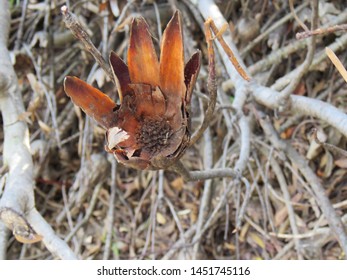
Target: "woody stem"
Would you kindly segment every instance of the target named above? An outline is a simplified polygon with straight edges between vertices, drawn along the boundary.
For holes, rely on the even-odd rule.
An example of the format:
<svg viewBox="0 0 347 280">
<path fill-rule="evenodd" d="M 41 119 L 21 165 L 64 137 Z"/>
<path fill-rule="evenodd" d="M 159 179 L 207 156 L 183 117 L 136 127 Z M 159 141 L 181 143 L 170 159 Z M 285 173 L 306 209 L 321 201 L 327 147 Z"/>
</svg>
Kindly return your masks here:
<svg viewBox="0 0 347 280">
<path fill-rule="evenodd" d="M 67 28 L 69 28 L 75 37 L 81 41 L 84 45 L 86 50 L 90 52 L 93 56 L 98 64 L 103 69 L 110 79 L 112 81 L 116 84 L 114 77 L 110 68 L 105 60 L 99 51 L 95 46 L 91 40 L 87 32 L 83 26 L 80 23 L 77 18 L 74 14 L 70 12 L 66 6 L 61 7 L 61 11 L 63 15 L 63 20 L 65 23 Z"/>
<path fill-rule="evenodd" d="M 205 114 L 204 119 L 199 129 L 195 132 L 190 141 L 189 146 L 191 146 L 199 140 L 208 126 L 213 116 L 217 98 L 216 72 L 215 71 L 215 56 L 213 46 L 213 40 L 211 31 L 210 26 L 210 21 L 206 21 L 204 26 L 205 30 L 205 34 L 208 50 L 208 81 L 207 86 L 210 97 L 209 103 Z"/>
<path fill-rule="evenodd" d="M 182 176 L 185 181 L 191 181 L 204 180 L 216 178 L 224 178 L 226 177 L 239 178 L 239 174 L 232 169 L 230 168 L 218 168 L 209 170 L 199 171 L 188 171 L 182 163 L 181 161 L 177 161 L 176 163 L 168 168 L 168 170 L 173 171 L 177 173 Z"/>
</svg>

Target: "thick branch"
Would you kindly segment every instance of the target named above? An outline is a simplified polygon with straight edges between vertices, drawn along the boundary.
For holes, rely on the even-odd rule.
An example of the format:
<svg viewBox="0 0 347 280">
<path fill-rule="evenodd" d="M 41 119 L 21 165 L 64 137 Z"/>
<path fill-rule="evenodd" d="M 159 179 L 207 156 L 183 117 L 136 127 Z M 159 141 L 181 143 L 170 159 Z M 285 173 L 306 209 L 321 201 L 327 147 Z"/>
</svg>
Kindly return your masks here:
<svg viewBox="0 0 347 280">
<path fill-rule="evenodd" d="M 291 101 L 291 112 L 294 113 L 318 118 L 334 127 L 347 137 L 347 115 L 335 107 L 325 102 L 306 97 L 294 95 L 290 95 Z M 257 102 L 271 109 L 277 109 L 282 105 L 282 101 L 285 96 L 286 95 L 270 88 L 259 85 L 255 81 L 251 81 L 248 88 L 251 93 Z M 206 20 L 211 17 L 219 28 L 225 24 L 226 22 L 221 12 L 213 0 L 202 0 L 198 2 L 198 8 Z M 220 45 L 217 45 L 217 47 L 230 78 L 236 89 L 245 86 L 246 81 L 240 76 L 231 63 L 228 56 Z M 227 44 L 232 50 L 237 60 L 243 69 L 247 69 L 246 68 L 232 41 L 231 35 L 227 33 L 222 35 Z M 286 77 L 287 80 L 294 78 L 297 73 L 295 69 L 291 76 Z"/>
<path fill-rule="evenodd" d="M 43 241 L 49 250 L 57 255 L 61 258 L 76 258 L 68 246 L 57 237 L 53 232 L 51 228 L 42 218 L 35 208 L 33 186 L 33 163 L 30 151 L 28 127 L 24 121 L 20 121 L 20 115 L 25 112 L 20 90 L 19 90 L 17 78 L 12 65 L 7 47 L 7 42 L 9 30 L 10 16 L 8 5 L 8 1 L 1 1 L 0 4 L 0 99 L 0 106 L 4 127 L 4 163 L 8 168 L 8 174 L 4 191 L 0 201 L 0 208 L 9 208 L 25 217 L 36 218 L 30 220 L 31 224 L 35 231 L 44 237 Z"/>
</svg>

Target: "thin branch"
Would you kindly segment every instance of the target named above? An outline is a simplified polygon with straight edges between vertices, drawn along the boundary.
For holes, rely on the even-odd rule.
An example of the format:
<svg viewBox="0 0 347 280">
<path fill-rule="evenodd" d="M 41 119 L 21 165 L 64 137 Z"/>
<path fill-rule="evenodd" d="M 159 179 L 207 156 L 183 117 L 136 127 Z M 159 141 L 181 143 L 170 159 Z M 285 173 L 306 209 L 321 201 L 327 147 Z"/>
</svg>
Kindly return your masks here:
<svg viewBox="0 0 347 280">
<path fill-rule="evenodd" d="M 269 54 L 263 59 L 259 61 L 254 64 L 249 66 L 249 71 L 253 76 L 257 73 L 265 71 L 274 65 L 280 64 L 283 60 L 290 56 L 290 54 L 298 52 L 302 49 L 306 47 L 306 42 L 302 40 L 297 40 L 288 45 L 273 51 Z M 332 20 L 326 24 L 321 28 L 326 28 L 330 25 L 337 25 L 346 22 L 347 18 L 347 9 L 344 10 Z M 345 42 L 344 44 L 340 37 L 338 45 L 334 44 L 338 49 L 343 49 Z M 314 60 L 311 67 L 315 67 L 319 61 Z M 279 87 L 274 87 L 274 89 L 279 90 Z M 308 5 L 308 1 L 304 3 Z M 291 79 L 288 77 L 287 81 Z M 336 51 L 336 49 L 333 50 Z"/>
<path fill-rule="evenodd" d="M 234 169 L 237 173 L 242 174 L 246 167 L 248 162 L 249 162 L 250 152 L 250 147 L 251 133 L 250 124 L 248 118 L 242 114 L 242 116 L 239 120 L 240 134 L 241 132 L 240 139 L 240 152 L 239 157 L 235 165 Z"/>
<path fill-rule="evenodd" d="M 52 228 L 44 219 L 38 211 L 35 208 L 30 211 L 28 215 L 27 214 L 28 221 L 34 228 L 34 229 L 44 237 L 43 241 L 48 250 L 55 256 L 59 257 L 60 259 L 67 260 L 76 260 L 77 258 L 76 256 L 68 246 L 67 243 L 60 239 L 55 233 Z"/>
<path fill-rule="evenodd" d="M 291 95 L 291 114 L 299 114 L 318 118 L 326 122 L 330 125 L 334 127 L 347 137 L 347 115 L 343 112 L 330 104 L 325 102 L 303 96 Z M 276 109 L 280 107 L 284 97 L 283 93 L 277 91 L 270 88 L 259 85 L 254 81 L 252 80 L 249 85 L 249 90 L 255 99 L 255 101 L 269 108 Z M 217 25 L 222 25 L 226 22 L 221 12 L 212 0 L 202 0 L 198 2 L 198 7 L 205 19 L 207 19 L 213 10 L 213 19 Z M 240 76 L 231 64 L 228 57 L 220 46 L 218 44 L 217 47 L 221 56 L 229 76 L 236 88 L 238 88 L 240 83 L 244 84 L 245 80 Z M 223 37 L 227 44 L 233 51 L 237 60 L 244 69 L 246 69 L 230 37 L 225 35 Z M 330 47 L 335 51 L 338 50 L 347 43 L 347 34 L 341 37 L 338 42 L 333 43 Z M 298 70 L 293 70 L 291 73 L 280 79 L 273 85 L 273 89 L 278 87 L 278 81 L 284 79 L 287 83 L 296 76 Z M 327 56 L 323 52 L 313 61 L 312 65 L 316 64 Z M 339 21 L 347 17 L 347 12 L 343 12 L 339 17 Z"/>
<path fill-rule="evenodd" d="M 85 47 L 93 56 L 102 69 L 103 69 L 110 79 L 112 81 L 116 84 L 114 77 L 110 68 L 99 51 L 98 50 L 94 45 L 91 40 L 87 32 L 79 22 L 77 18 L 74 14 L 70 12 L 66 6 L 61 7 L 61 11 L 63 15 L 63 19 L 66 25 L 71 31 L 77 39 L 78 39 L 83 43 Z"/>
<path fill-rule="evenodd" d="M 17 33 L 17 41 L 16 39 L 14 50 L 19 50 L 21 46 L 22 43 L 23 31 L 26 15 L 26 13 L 28 5 L 28 0 L 24 0 L 22 4 L 22 14 L 19 25 Z"/>
<path fill-rule="evenodd" d="M 91 200 L 88 207 L 86 211 L 86 213 L 82 220 L 78 222 L 75 226 L 65 238 L 65 242 L 69 242 L 72 238 L 83 225 L 87 223 L 91 216 L 95 207 L 98 197 L 98 196 L 103 184 L 103 182 L 99 183 L 99 185 L 98 183 L 94 189 Z"/>
<path fill-rule="evenodd" d="M 212 19 L 208 18 L 205 24 L 208 24 L 211 28 L 217 39 L 222 47 L 225 53 L 228 55 L 229 59 L 233 65 L 236 70 L 244 80 L 249 81 L 250 81 L 250 78 L 238 61 L 234 53 L 230 47 L 229 47 L 225 41 L 222 36 L 224 32 L 220 30 L 223 30 L 223 27 L 219 30 Z"/>
<path fill-rule="evenodd" d="M 111 167 L 112 165 L 111 174 L 111 189 L 109 201 L 109 207 L 106 219 L 105 220 L 106 235 L 105 242 L 103 257 L 103 260 L 108 260 L 111 252 L 112 239 L 114 232 L 114 224 L 115 208 L 116 190 L 117 187 L 116 184 L 117 177 L 116 179 L 117 169 L 117 161 L 110 157 L 111 159 Z"/>
<path fill-rule="evenodd" d="M 314 30 L 307 30 L 303 32 L 300 32 L 296 34 L 296 39 L 300 40 L 303 39 L 307 38 L 311 36 L 320 35 L 325 35 L 329 33 L 333 33 L 339 31 L 346 31 L 347 29 L 347 24 L 343 24 L 339 25 L 336 25 L 323 28 L 318 28 Z"/>
<path fill-rule="evenodd" d="M 269 138 L 272 144 L 278 149 L 285 151 L 288 156 L 295 166 L 296 165 L 305 178 L 307 182 L 309 182 L 311 187 L 315 194 L 318 203 L 331 228 L 340 244 L 346 258 L 347 258 L 347 236 L 345 227 L 340 218 L 336 213 L 331 203 L 325 193 L 325 191 L 319 180 L 315 174 L 308 165 L 305 159 L 290 145 L 286 142 L 280 139 L 271 124 L 264 119 L 260 119 L 259 121 L 265 133 Z"/>
<path fill-rule="evenodd" d="M 241 51 L 241 56 L 244 57 L 247 55 L 250 50 L 251 50 L 259 43 L 264 39 L 268 37 L 272 32 L 285 23 L 293 18 L 293 13 L 289 13 L 283 17 L 275 23 L 270 26 L 267 30 L 263 32 L 251 42 L 249 42 L 245 48 Z M 302 4 L 295 9 L 295 13 L 297 13 L 306 7 L 309 3 L 308 1 Z"/>
<path fill-rule="evenodd" d="M 203 193 L 200 201 L 199 212 L 196 229 L 195 236 L 199 236 L 206 218 L 210 210 L 211 199 L 212 191 L 212 181 L 207 179 L 204 183 Z M 204 134 L 205 143 L 204 154 L 204 170 L 213 168 L 213 159 L 212 142 L 210 133 L 210 129 L 207 129 Z M 200 245 L 198 241 L 194 246 L 193 251 L 193 259 L 199 259 L 199 253 Z"/>
<path fill-rule="evenodd" d="M 195 132 L 190 141 L 189 146 L 192 146 L 196 141 L 200 139 L 207 127 L 208 127 L 213 116 L 217 98 L 216 72 L 215 71 L 215 57 L 212 40 L 212 35 L 209 24 L 205 22 L 205 35 L 208 48 L 208 81 L 207 86 L 210 97 L 208 107 L 205 113 L 204 119 L 199 129 Z"/>
<path fill-rule="evenodd" d="M 295 78 L 300 70 L 300 67 L 298 67 L 289 72 L 284 76 L 276 80 L 276 82 L 270 87 L 275 90 L 280 90 L 284 88 L 291 80 Z M 347 33 L 345 34 L 344 34 L 331 44 L 328 46 L 336 53 L 340 52 L 338 51 L 343 51 L 346 49 L 347 43 Z M 321 52 L 317 52 L 311 65 L 309 68 L 310 71 L 315 70 L 323 61 L 327 59 L 327 58 L 326 54 L 324 50 L 319 51 Z M 347 8 L 345 13 L 343 13 L 344 17 L 340 17 L 347 19 Z M 300 41 L 298 41 L 299 44 L 303 43 Z"/>
<path fill-rule="evenodd" d="M 297 15 L 296 11 L 294 9 L 293 0 L 289 0 L 289 5 L 291 12 L 291 13 L 297 22 L 305 31 L 309 31 L 308 27 L 303 23 Z"/>
<path fill-rule="evenodd" d="M 36 74 L 41 85 L 41 87 L 43 91 L 47 101 L 49 111 L 52 119 L 52 123 L 54 130 L 58 147 L 61 148 L 61 144 L 60 135 L 57 122 L 56 110 L 56 106 L 54 106 L 55 102 L 55 95 L 50 91 L 48 91 L 41 75 L 41 71 L 40 66 L 36 63 L 33 55 L 31 51 L 27 45 L 24 45 L 24 48 L 28 55 L 30 57 L 35 69 Z"/>
<path fill-rule="evenodd" d="M 321 145 L 326 149 L 330 151 L 343 156 L 343 157 L 347 157 L 347 151 L 344 150 L 338 147 L 331 144 L 320 141 L 319 137 L 318 139 L 317 131 L 318 131 L 315 127 L 313 130 L 312 128 L 313 135 L 316 142 L 316 143 Z"/>
<path fill-rule="evenodd" d="M 296 76 L 283 91 L 284 96 L 283 103 L 284 106 L 289 105 L 290 107 L 290 96 L 295 90 L 300 83 L 302 78 L 307 72 L 313 60 L 316 47 L 316 39 L 315 37 L 311 37 L 308 41 L 308 51 L 305 59 L 303 64 L 301 65 L 300 66 Z M 319 16 L 318 13 L 318 0 L 311 0 L 312 15 L 311 20 L 311 28 L 316 28 L 318 21 Z"/>
<path fill-rule="evenodd" d="M 168 170 L 173 171 L 181 175 L 185 181 L 191 181 L 204 180 L 216 178 L 222 178 L 226 177 L 235 178 L 239 178 L 239 173 L 230 168 L 217 168 L 209 170 L 199 171 L 188 171 L 180 161 L 179 161 L 174 164 L 175 165 L 170 166 Z"/>
<path fill-rule="evenodd" d="M 277 161 L 272 157 L 270 161 L 271 163 L 272 168 L 276 176 L 281 189 L 287 210 L 290 224 L 294 236 L 299 235 L 299 231 L 296 223 L 295 214 L 293 207 L 292 207 L 290 194 L 288 189 L 288 185 L 286 181 L 285 177 L 281 168 Z M 302 251 L 302 246 L 299 240 L 295 238 L 294 240 L 296 249 L 298 255 L 298 259 L 303 259 Z"/>
<path fill-rule="evenodd" d="M 326 53 L 329 58 L 341 75 L 347 84 L 347 71 L 345 67 L 343 65 L 339 59 L 332 50 L 328 47 L 326 47 L 325 50 Z"/>
</svg>

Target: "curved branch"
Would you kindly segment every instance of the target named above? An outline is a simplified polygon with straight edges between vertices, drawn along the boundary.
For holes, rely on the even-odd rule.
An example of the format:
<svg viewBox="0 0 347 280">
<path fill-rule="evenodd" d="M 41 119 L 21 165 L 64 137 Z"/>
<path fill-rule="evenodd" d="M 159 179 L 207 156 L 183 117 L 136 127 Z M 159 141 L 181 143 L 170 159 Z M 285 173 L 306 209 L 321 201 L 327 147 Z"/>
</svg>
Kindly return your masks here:
<svg viewBox="0 0 347 280">
<path fill-rule="evenodd" d="M 8 6 L 8 1 L 1 1 L 0 4 L 0 35 L 0 108 L 3 120 L 4 138 L 4 163 L 8 168 L 8 174 L 3 194 L 0 200 L 0 209 L 9 208 L 29 219 L 30 225 L 36 232 L 43 236 L 43 242 L 50 251 L 61 258 L 75 259 L 76 257 L 68 246 L 60 239 L 56 236 L 51 228 L 38 212 L 35 208 L 33 185 L 33 163 L 30 151 L 29 138 L 29 133 L 27 125 L 24 121 L 20 121 L 20 116 L 25 112 L 20 90 L 18 85 L 18 81 L 12 65 L 7 47 L 8 33 L 9 35 L 10 12 Z M 0 245 L 5 246 L 4 241 L 2 240 Z M 7 257 L 2 252 L 2 258 Z M 2 247 L 0 251 L 5 252 Z M 3 230 L 3 223 L 0 228 Z"/>
<path fill-rule="evenodd" d="M 335 107 L 325 102 L 310 98 L 291 94 L 290 98 L 291 105 L 290 109 L 292 113 L 297 113 L 308 116 L 318 118 L 339 130 L 347 138 L 347 115 Z M 259 85 L 252 79 L 247 86 L 255 99 L 255 101 L 271 109 L 277 109 L 283 104 L 282 100 L 287 96 L 283 92 L 279 92 L 273 89 Z M 216 5 L 213 0 L 202 0 L 198 2 L 198 7 L 205 20 L 211 15 L 217 27 L 223 26 L 226 22 L 222 14 Z M 232 65 L 227 54 L 223 50 L 223 48 L 218 44 L 217 47 L 225 66 L 231 80 L 235 86 L 235 88 L 239 88 L 245 85 L 246 81 L 240 76 Z M 223 37 L 227 44 L 233 51 L 237 60 L 243 69 L 246 69 L 246 74 L 248 71 L 244 64 L 233 43 L 230 34 L 224 34 Z M 284 78 L 289 81 L 299 72 L 297 68 Z M 340 46 L 342 39 L 347 40 L 347 35 L 343 35 L 340 39 Z M 320 57 L 320 53 L 317 54 L 313 63 Z M 333 46 L 338 45 L 339 42 L 335 42 Z M 276 84 L 272 86 L 275 88 Z"/>
</svg>

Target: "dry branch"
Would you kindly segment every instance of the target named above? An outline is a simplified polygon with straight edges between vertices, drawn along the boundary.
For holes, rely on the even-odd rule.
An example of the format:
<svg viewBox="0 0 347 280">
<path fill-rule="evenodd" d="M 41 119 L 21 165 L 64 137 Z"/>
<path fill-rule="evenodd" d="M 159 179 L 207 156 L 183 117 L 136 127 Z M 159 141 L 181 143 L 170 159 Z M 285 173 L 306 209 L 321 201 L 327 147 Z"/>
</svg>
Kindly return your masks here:
<svg viewBox="0 0 347 280">
<path fill-rule="evenodd" d="M 71 259 L 75 259 L 76 257 L 65 243 L 54 234 L 51 228 L 45 220 L 40 215 L 35 208 L 33 186 L 33 164 L 30 151 L 29 138 L 29 131 L 26 123 L 20 120 L 20 115 L 25 112 L 21 95 L 16 75 L 13 68 L 7 48 L 10 18 L 10 14 L 8 5 L 8 1 L 1 1 L 0 8 L 0 27 L 2 31 L 0 35 L 0 106 L 4 127 L 4 163 L 8 169 L 8 174 L 4 191 L 0 200 L 0 209 L 7 207 L 27 218 L 30 225 L 36 232 L 43 236 L 43 242 L 49 250 L 60 258 Z M 6 243 L 1 242 L 1 245 L 6 246 Z"/>
</svg>

